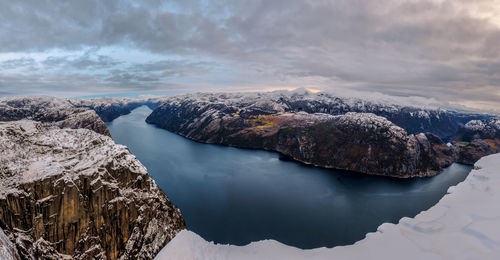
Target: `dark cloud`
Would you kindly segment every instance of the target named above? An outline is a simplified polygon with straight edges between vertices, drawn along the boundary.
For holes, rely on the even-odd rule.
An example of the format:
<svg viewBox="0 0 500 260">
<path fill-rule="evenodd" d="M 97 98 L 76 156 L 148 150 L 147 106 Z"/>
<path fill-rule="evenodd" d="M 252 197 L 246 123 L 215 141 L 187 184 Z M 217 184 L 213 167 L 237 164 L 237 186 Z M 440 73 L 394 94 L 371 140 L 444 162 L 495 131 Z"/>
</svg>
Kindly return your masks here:
<svg viewBox="0 0 500 260">
<path fill-rule="evenodd" d="M 272 86 L 311 86 L 326 90 L 341 87 L 399 95 L 414 95 L 435 98 L 444 102 L 458 103 L 462 101 L 493 104 L 500 101 L 500 9 L 496 0 L 465 1 L 439 0 L 405 1 L 393 0 L 376 1 L 372 0 L 218 0 L 140 1 L 64 1 L 33 0 L 29 1 L 0 1 L 0 53 L 17 52 L 42 52 L 57 49 L 70 52 L 93 50 L 76 56 L 57 55 L 39 60 L 29 58 L 4 60 L 0 65 L 1 69 L 33 68 L 33 75 L 0 73 L 0 83 L 14 85 L 32 80 L 33 85 L 58 84 L 56 80 L 48 83 L 47 78 L 62 77 L 59 84 L 82 85 L 72 82 L 77 80 L 113 91 L 132 88 L 141 89 L 159 88 L 179 79 L 218 84 L 230 90 L 233 85 Z M 145 60 L 100 53 L 101 49 L 115 47 L 140 51 L 149 54 Z"/>
</svg>

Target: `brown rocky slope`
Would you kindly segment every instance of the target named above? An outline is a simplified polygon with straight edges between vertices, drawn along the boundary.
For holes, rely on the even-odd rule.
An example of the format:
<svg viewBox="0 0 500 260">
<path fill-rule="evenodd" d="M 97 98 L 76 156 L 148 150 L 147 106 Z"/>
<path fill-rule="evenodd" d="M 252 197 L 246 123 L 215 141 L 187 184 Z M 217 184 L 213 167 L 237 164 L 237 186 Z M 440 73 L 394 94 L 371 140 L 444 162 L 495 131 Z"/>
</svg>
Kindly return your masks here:
<svg viewBox="0 0 500 260">
<path fill-rule="evenodd" d="M 370 174 L 398 177 L 409 177 L 434 175 L 453 162 L 455 153 L 436 136 L 429 134 L 412 135 L 384 118 L 370 113 L 356 113 L 352 112 L 335 116 L 321 113 L 287 112 L 272 103 L 252 103 L 247 106 L 235 106 L 223 101 L 201 99 L 195 96 L 179 96 L 165 100 L 163 104 L 153 111 L 146 121 L 168 130 L 197 141 L 249 148 L 272 150 L 301 162 L 323 167 L 347 170 Z"/>
<path fill-rule="evenodd" d="M 459 129 L 454 138 L 453 142 L 459 151 L 457 161 L 461 163 L 469 164 L 473 164 L 478 161 L 482 157 L 490 154 L 499 153 L 500 151 L 500 119 L 491 118 L 486 120 L 472 120 Z"/>
</svg>

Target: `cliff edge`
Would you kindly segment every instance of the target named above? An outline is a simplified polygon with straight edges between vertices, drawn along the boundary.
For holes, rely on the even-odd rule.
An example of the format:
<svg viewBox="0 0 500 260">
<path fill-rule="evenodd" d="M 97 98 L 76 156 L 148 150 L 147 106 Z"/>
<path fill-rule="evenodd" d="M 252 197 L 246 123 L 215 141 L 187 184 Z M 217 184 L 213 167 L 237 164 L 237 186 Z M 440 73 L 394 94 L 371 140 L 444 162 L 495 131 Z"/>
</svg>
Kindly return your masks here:
<svg viewBox="0 0 500 260">
<path fill-rule="evenodd" d="M 24 98 L 14 103 L 24 102 L 25 106 L 8 104 L 0 108 L 0 114 L 12 121 L 0 122 L 0 223 L 0 227 L 15 247 L 21 259 L 152 259 L 164 245 L 174 237 L 176 233 L 185 228 L 185 224 L 179 211 L 149 176 L 146 169 L 125 146 L 115 144 L 102 128 L 103 123 L 92 110 L 67 107 L 64 100 L 52 99 L 53 102 L 44 103 L 37 99 Z M 44 109 L 32 104 L 46 104 Z"/>
</svg>

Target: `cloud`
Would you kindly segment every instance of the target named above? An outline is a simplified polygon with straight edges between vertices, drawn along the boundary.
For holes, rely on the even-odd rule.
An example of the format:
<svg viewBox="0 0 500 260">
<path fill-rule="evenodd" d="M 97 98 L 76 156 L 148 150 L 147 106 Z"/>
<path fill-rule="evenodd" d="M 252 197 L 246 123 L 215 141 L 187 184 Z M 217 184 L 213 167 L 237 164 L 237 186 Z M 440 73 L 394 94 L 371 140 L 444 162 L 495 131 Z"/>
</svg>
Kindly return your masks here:
<svg viewBox="0 0 500 260">
<path fill-rule="evenodd" d="M 41 62 L 44 66 L 52 69 L 57 68 L 81 70 L 87 70 L 91 69 L 94 70 L 113 67 L 122 63 L 121 61 L 117 61 L 110 57 L 101 55 L 93 56 L 93 57 L 88 54 L 78 57 L 74 58 L 66 56 L 59 57 L 57 56 L 50 56 L 46 59 Z"/>
<path fill-rule="evenodd" d="M 442 102 L 479 107 L 486 103 L 491 110 L 499 100 L 500 82 L 500 0 L 463 1 L 443 0 L 400 1 L 396 0 L 273 0 L 220 0 L 158 1 L 154 0 L 137 2 L 112 0 L 108 1 L 0 1 L 0 69 L 0 87 L 11 93 L 22 82 L 37 85 L 68 85 L 67 90 L 84 91 L 80 86 L 93 83 L 92 91 L 123 91 L 131 89 L 148 90 L 182 84 L 201 89 L 215 85 L 218 89 L 265 88 L 313 86 L 320 89 L 329 90 L 341 88 L 369 92 L 375 91 L 398 96 L 419 96 L 436 99 Z M 59 50 L 57 55 L 40 58 L 32 58 L 54 50 Z M 16 53 L 21 57 L 1 60 L 2 54 Z M 32 72 L 20 74 L 23 69 Z M 60 77 L 61 81 L 49 80 Z"/>
<path fill-rule="evenodd" d="M 11 59 L 4 61 L 0 63 L 0 68 L 3 70 L 8 70 L 20 68 L 31 67 L 35 64 L 35 60 L 31 58 L 21 58 L 17 59 Z"/>
</svg>

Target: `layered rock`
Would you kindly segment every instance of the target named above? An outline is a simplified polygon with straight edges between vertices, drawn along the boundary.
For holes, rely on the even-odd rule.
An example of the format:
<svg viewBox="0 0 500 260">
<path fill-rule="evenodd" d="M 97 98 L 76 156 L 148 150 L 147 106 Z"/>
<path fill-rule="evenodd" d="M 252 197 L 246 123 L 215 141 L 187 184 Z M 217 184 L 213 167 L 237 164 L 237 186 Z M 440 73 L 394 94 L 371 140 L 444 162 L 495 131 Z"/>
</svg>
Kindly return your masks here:
<svg viewBox="0 0 500 260">
<path fill-rule="evenodd" d="M 437 136 L 430 134 L 412 135 L 384 118 L 370 113 L 350 113 L 335 116 L 319 113 L 289 112 L 273 102 L 249 103 L 244 106 L 245 98 L 239 102 L 229 99 L 224 102 L 212 99 L 205 100 L 194 97 L 184 96 L 171 98 L 152 112 L 146 121 L 194 140 L 207 143 L 214 143 L 239 147 L 263 149 L 277 151 L 298 161 L 323 167 L 347 170 L 371 174 L 400 177 L 426 176 L 435 174 L 453 162 L 455 154 L 452 149 L 443 143 Z"/>
<path fill-rule="evenodd" d="M 185 227 L 180 211 L 173 205 L 149 176 L 144 166 L 123 146 L 115 144 L 111 138 L 86 129 L 60 129 L 57 125 L 57 121 L 51 126 L 47 124 L 30 120 L 0 123 L 1 180 L 0 185 L 0 225 L 15 244 L 20 255 L 24 259 L 151 259 L 177 232 Z"/>
<path fill-rule="evenodd" d="M 107 127 L 95 112 L 87 108 L 77 108 L 67 100 L 47 97 L 10 97 L 0 99 L 0 133 L 0 226 L 6 234 L 0 232 L 0 256 L 4 258 L 23 259 L 151 259 L 177 232 L 186 227 L 181 214 L 149 176 L 145 168 L 124 146 L 116 145 L 110 137 Z M 5 241 L 7 235 L 11 243 Z"/>
<path fill-rule="evenodd" d="M 13 121 L 23 119 L 28 119 L 57 126 L 61 128 L 72 128 L 74 129 L 83 128 L 92 130 L 98 133 L 111 136 L 105 124 L 99 118 L 95 112 L 86 108 L 78 108 L 72 105 L 69 100 L 50 97 L 5 97 L 0 99 L 0 121 Z"/>
</svg>

